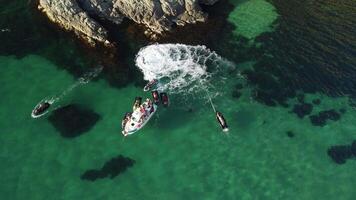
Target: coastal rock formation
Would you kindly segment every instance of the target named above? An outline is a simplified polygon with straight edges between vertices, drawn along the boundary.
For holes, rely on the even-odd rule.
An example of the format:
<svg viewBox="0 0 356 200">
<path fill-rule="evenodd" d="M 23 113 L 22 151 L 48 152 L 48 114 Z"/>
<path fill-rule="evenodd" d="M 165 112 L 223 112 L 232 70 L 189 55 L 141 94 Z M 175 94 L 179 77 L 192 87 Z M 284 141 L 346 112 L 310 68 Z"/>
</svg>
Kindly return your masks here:
<svg viewBox="0 0 356 200">
<path fill-rule="evenodd" d="M 171 30 L 172 26 L 176 24 L 181 26 L 198 22 L 204 22 L 208 16 L 200 9 L 199 4 L 213 5 L 218 0 L 132 0 L 65 0 L 61 1 L 57 0 L 39 0 L 38 8 L 47 15 L 50 20 L 68 30 L 73 31 L 78 35 L 92 43 L 95 41 L 103 42 L 105 44 L 110 44 L 107 35 L 107 30 L 94 18 L 106 20 L 116 24 L 120 24 L 125 16 L 139 24 L 144 24 L 147 28 L 146 34 L 152 36 Z"/>
<path fill-rule="evenodd" d="M 81 9 L 76 1 L 66 0 L 61 1 L 57 0 L 40 0 L 38 8 L 47 15 L 50 20 L 58 24 L 62 27 L 67 30 L 73 31 L 77 34 L 93 44 L 94 40 L 106 43 L 110 43 L 107 40 L 107 31 L 98 23 L 94 20 L 82 9 Z"/>
</svg>

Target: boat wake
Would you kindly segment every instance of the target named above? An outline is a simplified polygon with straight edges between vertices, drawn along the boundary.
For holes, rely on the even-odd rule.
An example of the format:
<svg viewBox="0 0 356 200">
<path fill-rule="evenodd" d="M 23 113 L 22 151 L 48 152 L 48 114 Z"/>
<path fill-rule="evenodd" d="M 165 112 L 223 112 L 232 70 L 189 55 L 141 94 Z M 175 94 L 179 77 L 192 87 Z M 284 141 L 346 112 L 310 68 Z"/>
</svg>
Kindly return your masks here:
<svg viewBox="0 0 356 200">
<path fill-rule="evenodd" d="M 33 118 L 37 118 L 42 116 L 48 113 L 50 109 L 38 115 L 36 115 L 34 114 L 36 109 L 42 104 L 47 103 L 51 106 L 53 107 L 52 104 L 54 104 L 59 101 L 66 96 L 66 95 L 79 86 L 82 85 L 89 83 L 92 79 L 99 75 L 103 68 L 103 66 L 100 66 L 86 73 L 81 77 L 77 79 L 78 80 L 63 91 L 63 92 L 58 95 L 54 96 L 47 97 L 41 100 L 35 107 L 32 111 L 31 115 Z M 52 111 L 56 109 L 56 108 L 52 109 Z"/>
<path fill-rule="evenodd" d="M 213 103 L 212 98 L 226 95 L 228 91 L 225 90 L 236 81 L 236 78 L 242 78 L 238 70 L 236 70 L 234 64 L 223 58 L 213 51 L 209 50 L 206 46 L 193 46 L 181 44 L 156 44 L 143 47 L 136 56 L 136 65 L 143 73 L 144 79 L 151 82 L 157 79 L 156 90 L 163 91 L 173 94 L 180 94 L 176 97 L 180 99 L 178 104 L 183 103 L 183 108 L 192 107 L 199 107 L 201 105 L 194 105 L 194 102 L 198 103 L 202 100 L 210 104 L 215 115 L 224 132 L 228 132 L 228 126 L 221 112 L 217 111 Z M 192 98 L 198 101 L 191 101 Z"/>
<path fill-rule="evenodd" d="M 189 94 L 194 94 L 208 91 L 213 97 L 214 95 L 222 92 L 220 88 L 225 82 L 231 71 L 235 70 L 234 64 L 223 58 L 213 51 L 209 50 L 206 46 L 201 45 L 195 46 L 180 44 L 156 44 L 143 47 L 136 56 L 136 65 L 143 73 L 145 80 L 150 81 L 156 79 L 158 80 L 157 89 L 161 91 L 166 91 L 172 94 L 182 93 Z"/>
</svg>

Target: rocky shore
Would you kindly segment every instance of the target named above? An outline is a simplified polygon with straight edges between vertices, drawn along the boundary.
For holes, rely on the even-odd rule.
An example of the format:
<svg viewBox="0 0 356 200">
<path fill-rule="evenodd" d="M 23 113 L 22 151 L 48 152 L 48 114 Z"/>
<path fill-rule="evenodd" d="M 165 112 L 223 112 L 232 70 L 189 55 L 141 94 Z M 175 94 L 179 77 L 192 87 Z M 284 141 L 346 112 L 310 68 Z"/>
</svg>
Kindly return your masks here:
<svg viewBox="0 0 356 200">
<path fill-rule="evenodd" d="M 197 22 L 204 22 L 207 18 L 207 14 L 202 11 L 199 4 L 211 5 L 219 0 L 39 0 L 38 9 L 42 11 L 51 21 L 57 24 L 66 30 L 73 31 L 79 36 L 93 45 L 97 42 L 103 43 L 109 46 L 112 42 L 108 40 L 108 32 L 97 19 L 101 19 L 109 21 L 115 24 L 120 24 L 125 17 L 130 19 L 139 24 L 145 25 L 146 29 L 145 34 L 153 38 L 167 31 L 170 31 L 175 25 L 182 26 L 186 24 L 193 24 Z"/>
</svg>

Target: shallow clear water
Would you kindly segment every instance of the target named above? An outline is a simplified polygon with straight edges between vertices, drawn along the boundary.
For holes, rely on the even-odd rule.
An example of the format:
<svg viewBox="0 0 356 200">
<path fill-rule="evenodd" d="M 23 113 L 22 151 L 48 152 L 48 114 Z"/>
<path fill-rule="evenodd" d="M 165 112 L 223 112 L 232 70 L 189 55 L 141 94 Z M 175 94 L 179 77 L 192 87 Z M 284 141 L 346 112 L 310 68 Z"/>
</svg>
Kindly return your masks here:
<svg viewBox="0 0 356 200">
<path fill-rule="evenodd" d="M 269 2 L 268 7 L 273 5 L 278 13 L 279 27 L 272 24 L 258 23 L 258 28 L 253 24 L 253 20 L 239 28 L 229 29 L 232 36 L 221 38 L 220 42 L 233 45 L 214 49 L 214 44 L 205 44 L 220 55 L 234 62 L 236 69 L 227 75 L 213 77 L 212 81 L 227 80 L 223 86 L 217 89 L 222 94 L 213 99 L 214 104 L 225 116 L 231 129 L 227 135 L 221 131 L 204 93 L 171 95 L 171 105 L 167 109 L 159 108 L 155 117 L 138 133 L 126 138 L 121 135 L 121 120 L 124 113 L 130 110 L 135 96 L 150 96 L 142 91 L 142 75 L 134 66 L 134 58 L 138 51 L 131 52 L 125 66 L 130 73 L 117 66 L 116 74 L 111 73 L 112 67 L 87 84 L 77 87 L 58 102 L 58 106 L 74 104 L 90 112 L 99 115 L 99 119 L 84 132 L 74 137 L 64 137 L 49 119 L 55 112 L 38 119 L 31 119 L 30 114 L 32 109 L 43 98 L 59 94 L 76 82 L 78 77 L 96 64 L 93 57 L 87 56 L 71 36 L 49 27 L 43 31 L 27 33 L 35 44 L 49 32 L 66 35 L 58 42 L 52 34 L 48 34 L 48 42 L 37 45 L 21 45 L 19 31 L 12 29 L 10 33 L 0 33 L 0 40 L 5 43 L 0 52 L 0 162 L 0 194 L 3 199 L 186 199 L 354 199 L 355 159 L 349 159 L 343 164 L 337 164 L 328 156 L 327 149 L 334 145 L 350 145 L 355 138 L 356 114 L 352 104 L 353 80 L 344 79 L 340 84 L 338 76 L 353 78 L 353 60 L 338 59 L 354 52 L 354 44 L 341 44 L 320 51 L 298 52 L 305 58 L 311 59 L 331 54 L 336 56 L 329 68 L 334 70 L 329 77 L 323 70 L 316 76 L 308 66 L 320 67 L 326 60 L 321 59 L 313 63 L 308 63 L 304 60 L 296 60 L 295 54 L 288 45 L 285 50 L 279 41 L 274 39 L 287 27 L 301 27 L 286 19 L 280 2 Z M 107 177 L 91 181 L 80 179 L 83 173 L 91 169 L 100 169 L 107 161 L 121 154 L 136 162 L 114 178 Z M 330 109 L 347 110 L 338 121 L 329 121 L 322 127 L 313 125 L 308 116 Z M 321 99 L 320 105 L 313 104 L 312 112 L 302 119 L 292 112 L 294 104 L 299 104 L 297 96 L 284 92 L 284 88 L 305 96 L 303 101 L 309 103 L 316 99 Z M 241 4 L 249 3 L 248 12 L 256 3 L 266 5 L 258 0 L 232 2 L 232 17 L 227 17 L 225 21 L 247 22 L 250 18 L 234 14 Z M 16 9 L 26 7 L 26 2 L 0 7 L 9 19 L 19 14 Z M 352 67 L 337 74 L 333 67 L 345 61 Z M 111 81 L 127 75 L 131 78 L 122 85 L 117 86 Z M 232 97 L 237 83 L 242 85 L 240 98 Z M 24 16 L 37 16 L 30 7 L 21 12 Z M 253 30 L 253 39 L 243 35 L 247 28 Z M 2 20 L 0 27 L 12 26 L 10 22 Z M 333 88 L 338 95 L 328 93 L 324 88 Z M 265 54 L 260 58 L 251 55 L 261 51 Z M 333 4 L 327 4 L 325 10 L 334 10 Z M 256 6 L 261 15 L 266 14 L 265 10 Z M 303 73 L 312 75 L 306 79 L 301 79 Z M 38 25 L 38 18 L 27 19 Z M 249 55 L 232 54 L 240 50 Z M 274 44 L 273 48 L 264 48 L 266 44 Z M 293 132 L 294 137 L 288 137 L 287 131 Z M 314 88 L 309 90 L 306 86 L 312 84 Z M 231 47 L 236 48 L 225 54 Z M 321 38 L 317 44 L 323 45 Z M 94 60 L 89 66 L 88 61 Z"/>
</svg>

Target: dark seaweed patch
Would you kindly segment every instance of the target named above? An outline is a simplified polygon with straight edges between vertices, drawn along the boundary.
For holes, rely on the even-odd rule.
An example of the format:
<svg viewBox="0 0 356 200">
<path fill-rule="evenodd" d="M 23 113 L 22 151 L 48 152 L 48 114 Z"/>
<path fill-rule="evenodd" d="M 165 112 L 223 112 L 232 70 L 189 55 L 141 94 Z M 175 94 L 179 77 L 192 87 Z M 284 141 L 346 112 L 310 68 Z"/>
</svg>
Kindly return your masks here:
<svg viewBox="0 0 356 200">
<path fill-rule="evenodd" d="M 330 147 L 327 151 L 327 153 L 332 159 L 335 163 L 339 164 L 343 164 L 345 163 L 347 159 L 352 159 L 350 158 L 356 157 L 356 140 L 350 145 L 339 145 Z"/>
<path fill-rule="evenodd" d="M 101 116 L 90 110 L 81 108 L 79 105 L 73 104 L 58 109 L 52 112 L 52 113 L 48 119 L 53 126 L 58 130 L 63 137 L 68 138 L 73 138 L 78 136 L 90 130 L 100 118 Z"/>
<path fill-rule="evenodd" d="M 293 138 L 295 136 L 294 132 L 290 131 L 287 131 L 286 134 L 289 138 Z"/>
<path fill-rule="evenodd" d="M 294 105 L 294 106 L 292 111 L 297 114 L 298 117 L 300 118 L 304 118 L 304 116 L 309 115 L 312 111 L 313 108 L 312 104 L 308 103 L 300 103 L 302 104 L 298 104 Z"/>
<path fill-rule="evenodd" d="M 242 93 L 240 91 L 236 90 L 235 89 L 232 93 L 232 97 L 239 99 L 237 98 L 241 97 Z"/>
<path fill-rule="evenodd" d="M 356 141 L 353 141 L 352 145 L 351 146 L 351 151 L 356 158 Z"/>
<path fill-rule="evenodd" d="M 94 169 L 88 170 L 81 175 L 81 180 L 95 181 L 96 179 L 100 179 L 108 177 L 111 179 L 115 178 L 115 177 L 124 172 L 128 169 L 128 168 L 133 166 L 135 162 L 133 159 L 120 155 L 118 156 L 113 158 L 104 164 L 104 166 L 100 169 Z"/>
<path fill-rule="evenodd" d="M 313 115 L 309 116 L 311 123 L 315 126 L 322 126 L 326 125 L 327 120 L 337 121 L 338 120 L 341 118 L 341 115 L 333 109 L 330 110 L 322 111 L 317 114 L 318 115 Z"/>
<path fill-rule="evenodd" d="M 355 27 L 351 25 L 356 23 L 356 17 L 351 17 L 354 12 L 352 1 L 346 1 L 340 2 L 328 0 L 324 1 L 318 1 L 311 5 L 305 6 L 304 2 L 296 0 L 287 1 L 279 0 L 270 1 L 276 8 L 280 16 L 275 24 L 279 24 L 274 32 L 264 33 L 256 38 L 255 42 L 260 44 L 257 49 L 254 45 L 249 50 L 242 45 L 246 43 L 240 38 L 234 38 L 230 48 L 223 46 L 227 50 L 221 54 L 238 64 L 247 59 L 257 61 L 247 76 L 249 83 L 257 87 L 258 95 L 252 96 L 259 102 L 271 106 L 276 106 L 286 99 L 295 97 L 294 92 L 299 91 L 306 93 L 322 93 L 332 97 L 347 96 L 356 99 L 356 59 L 353 59 L 356 54 L 355 41 L 354 43 Z M 234 49 L 243 50 L 239 53 L 234 52 Z M 354 101 L 349 101 L 352 106 L 356 105 Z M 334 14 L 330 15 L 330 10 L 339 14 Z M 319 105 L 319 101 L 314 101 L 315 105 Z M 252 50 L 254 54 L 249 54 Z"/>
<path fill-rule="evenodd" d="M 304 103 L 305 97 L 305 95 L 303 94 L 298 94 L 297 97 L 298 102 L 300 103 Z"/>
<path fill-rule="evenodd" d="M 243 88 L 243 85 L 242 84 L 239 84 L 235 85 L 235 87 L 232 93 L 232 97 L 237 98 L 237 99 L 243 94 L 239 91 Z"/>
<path fill-rule="evenodd" d="M 338 111 L 343 114 L 346 113 L 346 109 L 344 108 L 342 108 Z"/>
<path fill-rule="evenodd" d="M 312 103 L 316 105 L 320 105 L 321 101 L 320 99 L 315 99 L 311 101 L 313 102 Z"/>
</svg>

